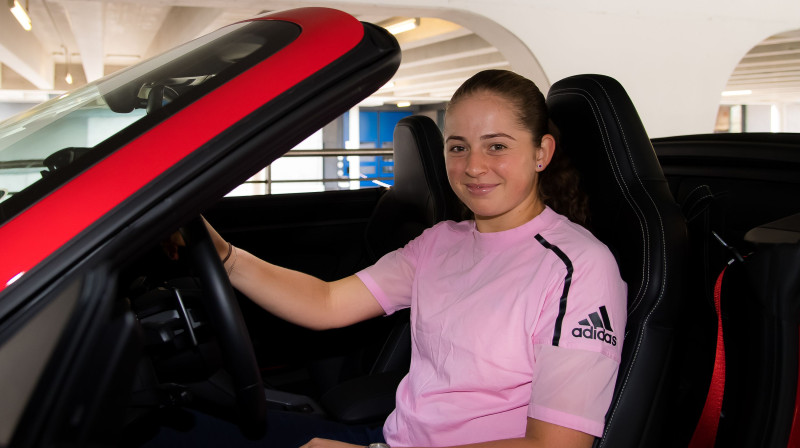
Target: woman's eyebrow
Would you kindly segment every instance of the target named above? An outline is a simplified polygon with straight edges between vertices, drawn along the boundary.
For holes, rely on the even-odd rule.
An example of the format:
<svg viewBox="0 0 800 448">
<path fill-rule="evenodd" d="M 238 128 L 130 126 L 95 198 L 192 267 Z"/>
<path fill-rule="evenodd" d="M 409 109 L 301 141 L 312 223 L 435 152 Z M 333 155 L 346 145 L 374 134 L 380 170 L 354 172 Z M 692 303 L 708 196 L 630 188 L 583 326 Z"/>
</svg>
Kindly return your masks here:
<svg viewBox="0 0 800 448">
<path fill-rule="evenodd" d="M 501 133 L 496 133 L 488 134 L 481 136 L 481 140 L 485 140 L 494 138 L 503 137 L 510 139 L 515 141 L 517 139 L 515 139 L 511 136 L 505 133 L 499 132 Z"/>
<path fill-rule="evenodd" d="M 516 139 L 509 135 L 505 133 L 500 132 L 498 133 L 493 133 L 484 135 L 480 137 L 481 140 L 485 140 L 502 137 L 512 140 L 516 141 Z M 446 143 L 451 140 L 466 141 L 466 137 L 455 135 L 451 135 L 453 136 L 448 136 L 445 140 Z"/>
</svg>

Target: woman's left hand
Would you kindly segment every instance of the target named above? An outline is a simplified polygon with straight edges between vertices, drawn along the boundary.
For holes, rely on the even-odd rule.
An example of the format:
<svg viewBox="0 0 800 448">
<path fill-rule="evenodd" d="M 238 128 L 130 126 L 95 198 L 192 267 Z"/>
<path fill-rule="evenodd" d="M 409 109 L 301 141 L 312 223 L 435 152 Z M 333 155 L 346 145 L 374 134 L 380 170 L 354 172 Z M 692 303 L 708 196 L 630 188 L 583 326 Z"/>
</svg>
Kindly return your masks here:
<svg viewBox="0 0 800 448">
<path fill-rule="evenodd" d="M 364 447 L 343 442 L 331 440 L 326 439 L 314 438 L 300 448 L 364 448 Z"/>
</svg>

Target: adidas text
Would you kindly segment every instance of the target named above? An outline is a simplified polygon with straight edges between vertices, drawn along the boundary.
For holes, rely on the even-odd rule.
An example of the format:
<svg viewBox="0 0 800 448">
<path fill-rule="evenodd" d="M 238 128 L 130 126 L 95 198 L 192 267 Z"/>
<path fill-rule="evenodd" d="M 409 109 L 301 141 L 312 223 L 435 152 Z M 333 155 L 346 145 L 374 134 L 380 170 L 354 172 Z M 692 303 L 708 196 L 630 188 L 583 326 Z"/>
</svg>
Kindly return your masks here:
<svg viewBox="0 0 800 448">
<path fill-rule="evenodd" d="M 598 328 L 583 328 L 577 327 L 572 330 L 572 334 L 574 337 L 590 339 L 595 339 L 603 341 L 613 346 L 617 346 L 617 337 L 605 331 L 601 328 L 598 331 Z"/>
</svg>

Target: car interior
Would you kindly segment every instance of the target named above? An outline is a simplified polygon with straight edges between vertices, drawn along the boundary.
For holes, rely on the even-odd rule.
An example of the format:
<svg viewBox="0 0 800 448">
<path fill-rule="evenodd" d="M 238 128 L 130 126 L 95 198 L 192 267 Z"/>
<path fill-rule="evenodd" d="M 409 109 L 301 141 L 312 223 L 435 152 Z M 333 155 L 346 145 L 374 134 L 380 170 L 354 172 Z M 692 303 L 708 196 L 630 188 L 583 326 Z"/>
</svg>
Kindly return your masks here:
<svg viewBox="0 0 800 448">
<path fill-rule="evenodd" d="M 731 251 L 706 237 L 707 224 L 720 219 L 719 235 L 745 250 L 745 229 L 790 212 L 798 181 L 774 173 L 772 160 L 763 161 L 762 179 L 741 179 L 741 160 L 713 158 L 731 171 L 726 180 L 717 166 L 709 167 L 709 176 L 698 175 L 702 154 L 733 145 L 721 138 L 699 137 L 689 142 L 672 139 L 650 140 L 624 88 L 612 78 L 583 74 L 554 83 L 547 97 L 553 120 L 560 130 L 560 145 L 580 173 L 582 190 L 589 192 L 590 230 L 612 249 L 629 288 L 629 312 L 622 363 L 604 435 L 595 446 L 687 446 L 703 407 L 713 368 L 716 316 L 705 287 Z M 444 173 L 441 134 L 435 122 L 421 115 L 402 119 L 395 130 L 395 186 L 388 188 L 258 197 L 226 197 L 202 213 L 229 241 L 271 262 L 330 280 L 350 275 L 444 219 L 464 219 L 464 211 L 450 189 Z M 280 320 L 245 299 L 237 297 L 270 409 L 312 414 L 348 423 L 380 424 L 394 407 L 394 390 L 408 368 L 410 345 L 408 315 L 401 312 L 338 330 L 310 331 Z M 140 288 L 146 293 L 131 301 L 148 340 L 146 350 L 155 367 L 158 388 L 177 384 L 166 394 L 173 405 L 187 404 L 224 418 L 235 418 L 236 396 L 230 375 L 217 371 L 223 365 L 221 344 L 204 323 L 209 311 L 199 304 L 204 294 L 193 278 L 165 276 L 171 290 Z M 753 191 L 746 182 L 765 182 L 786 199 L 785 211 L 766 200 L 741 224 L 742 214 L 730 201 L 739 203 L 738 195 Z M 790 141 L 776 141 L 776 157 L 791 161 Z M 176 290 L 185 297 L 187 312 L 155 304 L 172 303 Z M 163 258 L 157 272 L 175 272 L 176 262 Z M 725 392 L 729 404 L 741 399 L 732 387 Z M 187 321 L 198 327 L 194 336 L 183 330 Z M 722 424 L 720 437 L 728 437 L 730 424 Z M 696 192 L 714 191 L 714 201 Z M 795 190 L 784 190 L 788 182 Z"/>
<path fill-rule="evenodd" d="M 727 443 L 747 439 L 754 446 L 770 446 L 787 438 L 793 422 L 798 354 L 796 335 L 800 329 L 797 310 L 783 299 L 797 290 L 797 196 L 800 191 L 800 139 L 793 135 L 697 136 L 650 140 L 625 89 L 615 80 L 601 75 L 579 75 L 555 82 L 546 99 L 559 132 L 560 146 L 580 174 L 581 187 L 589 196 L 589 229 L 612 250 L 628 288 L 629 313 L 620 372 L 604 435 L 594 446 L 687 446 L 701 415 L 714 370 L 718 316 L 713 303 L 714 279 L 732 258 L 741 257 L 726 282 L 731 304 L 725 312 L 729 367 L 718 440 Z M 124 439 L 125 445 L 138 446 L 187 406 L 240 424 L 245 434 L 257 435 L 265 429 L 258 424 L 268 409 L 308 414 L 341 422 L 380 425 L 394 407 L 394 389 L 408 370 L 411 346 L 407 311 L 338 329 L 314 332 L 280 320 L 232 290 L 198 219 L 177 230 L 187 244 L 172 258 L 166 248 L 170 235 L 110 273 L 97 271 L 74 289 L 84 295 L 100 290 L 116 295 L 105 312 L 110 322 L 94 336 L 107 344 L 95 351 L 95 363 L 112 362 L 116 368 L 102 378 L 110 384 L 99 387 L 79 379 L 70 403 L 81 403 L 80 390 L 108 391 L 102 407 L 85 406 L 95 424 L 74 438 Z M 394 187 L 357 190 L 223 198 L 201 213 L 228 241 L 270 262 L 332 281 L 355 273 L 440 221 L 468 216 L 448 185 L 444 167 L 442 135 L 435 121 L 422 115 L 402 119 L 394 130 Z M 741 408 L 758 409 L 761 425 L 741 424 L 753 416 Z M 759 369 L 745 361 L 759 356 Z"/>
<path fill-rule="evenodd" d="M 715 367 L 713 379 L 707 378 L 700 391 L 692 390 L 692 394 L 701 396 L 715 388 L 723 398 L 716 411 L 720 413 L 717 446 L 794 446 L 800 441 L 796 420 L 798 361 L 797 335 L 800 330 L 797 320 L 798 245 L 800 238 L 797 197 L 800 192 L 798 134 L 753 133 L 736 135 L 715 134 L 654 139 L 653 144 L 673 195 L 681 205 L 688 227 L 690 253 L 688 275 L 694 299 L 703 304 L 694 316 L 692 346 L 699 349 L 687 360 L 686 367 L 703 366 L 710 370 L 714 357 L 707 354 L 709 350 L 722 359 L 724 368 L 721 374 Z M 722 341 L 713 346 L 718 334 L 724 335 Z M 716 311 L 714 305 L 715 291 L 718 299 Z"/>
</svg>

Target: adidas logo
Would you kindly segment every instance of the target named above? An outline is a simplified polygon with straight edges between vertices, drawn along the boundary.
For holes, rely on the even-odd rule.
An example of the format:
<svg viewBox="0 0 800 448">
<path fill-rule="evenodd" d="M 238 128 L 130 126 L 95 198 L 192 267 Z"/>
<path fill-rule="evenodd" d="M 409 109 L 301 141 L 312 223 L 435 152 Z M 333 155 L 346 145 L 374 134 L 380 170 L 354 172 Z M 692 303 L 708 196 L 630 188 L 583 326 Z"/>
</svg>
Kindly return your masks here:
<svg viewBox="0 0 800 448">
<path fill-rule="evenodd" d="M 603 341 L 613 346 L 617 346 L 617 338 L 612 333 L 612 329 L 609 317 L 605 306 L 599 306 L 599 312 L 594 312 L 589 315 L 588 319 L 583 319 L 577 323 L 582 327 L 577 327 L 572 330 L 572 335 L 577 338 L 596 339 Z"/>
</svg>

